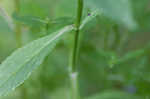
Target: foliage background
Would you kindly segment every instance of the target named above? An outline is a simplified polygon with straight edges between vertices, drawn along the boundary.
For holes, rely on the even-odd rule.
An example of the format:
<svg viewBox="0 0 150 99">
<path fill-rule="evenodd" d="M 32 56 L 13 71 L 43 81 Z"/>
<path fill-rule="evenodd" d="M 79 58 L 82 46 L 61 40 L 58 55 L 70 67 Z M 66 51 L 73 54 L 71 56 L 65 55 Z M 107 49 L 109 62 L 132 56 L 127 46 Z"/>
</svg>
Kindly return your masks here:
<svg viewBox="0 0 150 99">
<path fill-rule="evenodd" d="M 80 72 L 80 92 L 82 97 L 86 97 L 101 93 L 103 95 L 109 96 L 109 99 L 115 99 L 117 98 L 111 98 L 119 94 L 121 95 L 120 91 L 125 93 L 128 95 L 128 99 L 130 95 L 136 96 L 141 99 L 150 99 L 150 78 L 149 80 L 150 72 L 149 73 L 150 65 L 150 53 L 149 49 L 150 25 L 150 0 L 130 0 L 132 4 L 132 8 L 134 15 L 134 17 L 137 22 L 139 26 L 136 30 L 130 30 L 124 25 L 115 23 L 114 21 L 109 18 L 102 15 L 98 16 L 83 29 L 81 33 L 80 42 L 80 52 L 78 68 Z M 6 96 L 0 99 L 62 99 L 67 99 L 69 94 L 68 67 L 69 47 L 67 46 L 72 45 L 70 37 L 72 36 L 71 34 L 63 40 L 57 46 L 53 52 L 46 59 L 42 66 L 35 71 L 33 73 L 27 81 L 13 92 Z M 21 10 L 20 15 L 25 16 L 31 16 L 38 17 L 44 20 L 48 18 L 51 20 L 56 19 L 62 17 L 68 17 L 74 19 L 76 12 L 76 0 L 21 0 Z M 6 21 L 0 16 L 0 63 L 8 56 L 17 48 L 16 46 L 15 35 L 9 28 Z M 47 34 L 42 26 L 37 24 L 33 25 L 29 23 L 31 25 L 26 24 L 22 24 L 22 36 L 24 45 L 31 41 Z M 0 2 L 9 13 L 10 15 L 14 15 L 14 9 L 13 0 L 1 0 Z M 56 23 L 58 24 L 49 27 L 48 32 L 49 33 L 65 25 L 67 21 L 63 21 Z M 86 8 L 84 12 L 84 16 L 87 16 L 91 9 Z M 122 59 L 121 63 L 118 62 Z M 101 99 L 99 98 L 92 98 L 95 99 Z M 117 99 L 123 99 L 121 97 Z"/>
</svg>

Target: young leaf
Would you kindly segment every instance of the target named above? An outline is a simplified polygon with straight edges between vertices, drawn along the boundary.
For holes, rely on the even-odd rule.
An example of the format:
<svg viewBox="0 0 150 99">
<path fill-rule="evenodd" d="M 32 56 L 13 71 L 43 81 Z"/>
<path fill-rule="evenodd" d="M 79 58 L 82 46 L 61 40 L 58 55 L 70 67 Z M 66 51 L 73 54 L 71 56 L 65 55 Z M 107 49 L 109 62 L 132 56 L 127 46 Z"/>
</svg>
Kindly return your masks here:
<svg viewBox="0 0 150 99">
<path fill-rule="evenodd" d="M 65 27 L 59 31 L 48 36 L 41 38 L 30 43 L 24 47 L 19 49 L 16 51 L 3 62 L 0 66 L 0 96 L 3 95 L 4 95 L 15 89 L 15 88 L 21 84 L 30 76 L 31 72 L 35 69 L 42 63 L 44 59 L 51 50 L 52 50 L 56 43 L 65 33 L 70 31 L 73 30 L 73 26 L 71 25 Z"/>
<path fill-rule="evenodd" d="M 96 10 L 90 13 L 89 14 L 81 23 L 80 28 L 81 29 L 89 22 L 95 18 L 96 16 L 101 14 L 102 13 L 98 10 Z"/>
<path fill-rule="evenodd" d="M 132 12 L 130 7 L 130 3 L 129 0 L 85 0 L 88 2 L 85 2 L 87 5 L 93 7 L 91 8 L 95 7 L 101 10 L 105 16 L 106 16 L 115 20 L 116 21 L 121 22 L 128 26 L 130 29 L 131 27 L 131 29 L 136 27 L 136 24 L 133 18 Z"/>
</svg>

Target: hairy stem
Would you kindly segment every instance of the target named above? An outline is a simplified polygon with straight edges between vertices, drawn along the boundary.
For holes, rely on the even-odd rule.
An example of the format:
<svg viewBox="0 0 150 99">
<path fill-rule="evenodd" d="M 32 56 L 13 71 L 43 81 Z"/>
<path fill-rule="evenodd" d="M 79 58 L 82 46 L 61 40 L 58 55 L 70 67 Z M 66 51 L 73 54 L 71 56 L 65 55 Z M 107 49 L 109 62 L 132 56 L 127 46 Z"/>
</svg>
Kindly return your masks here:
<svg viewBox="0 0 150 99">
<path fill-rule="evenodd" d="M 79 35 L 80 29 L 79 29 L 81 22 L 82 15 L 83 9 L 83 0 L 78 0 L 77 16 L 76 19 L 75 26 L 76 28 L 74 38 L 73 50 L 72 50 L 71 65 L 70 63 L 71 67 L 70 76 L 71 83 L 71 87 L 72 95 L 71 99 L 80 99 L 78 84 L 78 79 L 77 64 L 77 59 L 78 53 L 79 43 L 78 45 L 79 41 Z"/>
</svg>

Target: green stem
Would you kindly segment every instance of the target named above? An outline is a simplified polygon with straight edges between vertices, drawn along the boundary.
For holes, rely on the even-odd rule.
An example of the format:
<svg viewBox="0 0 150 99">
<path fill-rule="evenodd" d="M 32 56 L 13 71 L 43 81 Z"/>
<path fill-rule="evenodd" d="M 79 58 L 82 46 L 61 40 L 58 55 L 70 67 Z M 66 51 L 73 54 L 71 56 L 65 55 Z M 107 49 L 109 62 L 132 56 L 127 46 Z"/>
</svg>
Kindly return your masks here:
<svg viewBox="0 0 150 99">
<path fill-rule="evenodd" d="M 16 23 L 15 32 L 16 33 L 16 37 L 17 47 L 21 47 L 22 43 L 22 38 L 21 29 L 21 25 L 18 23 Z M 14 1 L 15 5 L 15 10 L 18 15 L 20 11 L 20 0 L 16 0 Z"/>
<path fill-rule="evenodd" d="M 72 72 L 76 72 L 76 68 L 77 64 L 75 63 L 77 63 L 78 49 L 79 45 L 78 47 L 79 43 L 78 45 L 79 41 L 79 34 L 80 30 L 79 29 L 81 22 L 82 15 L 83 9 L 83 0 L 78 0 L 78 6 L 77 13 L 77 17 L 75 25 L 76 29 L 75 31 L 74 42 L 72 54 L 72 63 L 71 61 Z"/>
<path fill-rule="evenodd" d="M 81 22 L 82 15 L 83 11 L 83 0 L 78 0 L 77 16 L 76 19 L 75 26 L 76 28 L 74 38 L 73 50 L 72 51 L 71 62 L 70 66 L 71 65 L 70 77 L 71 83 L 71 89 L 72 95 L 71 99 L 80 99 L 78 84 L 78 79 L 77 64 L 77 59 L 79 46 L 78 42 L 79 44 L 79 35 L 80 29 L 79 29 Z"/>
<path fill-rule="evenodd" d="M 79 73 L 75 72 L 70 74 L 71 86 L 71 98 L 69 99 L 80 99 L 79 89 L 78 82 L 78 74 Z"/>
</svg>

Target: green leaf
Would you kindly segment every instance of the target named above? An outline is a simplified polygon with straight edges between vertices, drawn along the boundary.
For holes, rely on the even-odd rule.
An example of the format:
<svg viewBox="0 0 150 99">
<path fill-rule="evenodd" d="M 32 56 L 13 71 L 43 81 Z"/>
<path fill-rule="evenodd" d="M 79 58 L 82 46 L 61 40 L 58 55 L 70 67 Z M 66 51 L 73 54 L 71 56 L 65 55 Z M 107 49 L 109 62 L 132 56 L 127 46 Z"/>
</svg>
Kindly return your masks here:
<svg viewBox="0 0 150 99">
<path fill-rule="evenodd" d="M 57 32 L 47 36 L 34 41 L 30 43 L 24 47 L 19 49 L 16 51 L 3 62 L 0 66 L 0 96 L 3 95 L 4 95 L 15 89 L 15 88 L 21 84 L 30 76 L 31 72 L 35 69 L 42 63 L 44 59 L 54 47 L 56 43 L 65 33 L 70 31 L 73 30 L 73 26 L 72 25 L 68 25 L 70 26 L 67 26 Z"/>
<path fill-rule="evenodd" d="M 67 17 L 62 17 L 54 19 L 49 20 L 49 22 L 47 26 L 48 32 L 51 32 L 57 30 L 59 28 L 61 28 L 67 25 L 70 25 L 74 23 L 74 18 L 70 17 L 65 16 Z"/>
<path fill-rule="evenodd" d="M 134 59 L 136 59 L 143 56 L 148 54 L 150 49 L 150 45 L 146 46 L 145 48 L 141 49 L 135 51 L 129 52 L 125 55 L 119 59 L 118 58 L 117 64 L 124 64 L 125 62 L 132 61 Z"/>
<path fill-rule="evenodd" d="M 83 21 L 81 22 L 80 29 L 82 29 L 85 25 L 96 17 L 96 16 L 101 14 L 102 13 L 98 10 L 96 10 L 90 13 L 89 14 L 89 15 L 85 17 Z"/>
<path fill-rule="evenodd" d="M 73 24 L 75 19 L 71 17 L 66 17 L 68 16 L 64 17 L 57 18 L 51 21 L 53 22 L 50 23 L 55 24 L 65 24 L 70 25 L 68 24 Z"/>
<path fill-rule="evenodd" d="M 113 19 L 114 20 L 122 23 L 126 25 L 130 28 L 131 28 L 131 29 L 136 27 L 136 23 L 134 19 L 133 18 L 132 12 L 131 10 L 130 1 L 128 0 L 85 0 L 88 2 L 85 2 L 87 5 L 92 7 L 93 9 L 93 7 L 97 8 L 102 11 L 103 14 L 108 17 Z"/>
<path fill-rule="evenodd" d="M 14 30 L 14 26 L 12 18 L 11 18 L 2 6 L 0 6 L 0 14 L 6 21 L 8 25 L 11 30 Z"/>
<path fill-rule="evenodd" d="M 13 13 L 13 19 L 17 21 L 18 22 L 19 22 L 28 26 L 37 27 L 39 27 L 44 26 L 48 24 L 50 27 L 54 25 L 54 26 L 57 25 L 64 25 L 62 26 L 67 25 L 73 24 L 73 21 L 74 19 L 70 17 L 62 17 L 54 19 L 50 19 L 48 18 L 44 20 L 42 18 L 34 16 L 26 16 L 28 15 L 22 16 L 15 13 Z"/>
<path fill-rule="evenodd" d="M 121 91 L 117 91 L 113 90 L 111 91 L 102 92 L 101 94 L 98 94 L 91 96 L 88 98 L 86 99 L 142 99 L 137 96 L 135 96 L 131 94 Z"/>
<path fill-rule="evenodd" d="M 13 18 L 15 21 L 20 23 L 28 27 L 30 27 L 31 30 L 37 30 L 37 28 L 40 29 L 45 28 L 47 32 L 51 32 L 50 33 L 59 29 L 60 28 L 64 27 L 64 26 L 73 24 L 74 20 L 72 17 L 62 17 L 54 19 L 48 19 L 50 18 L 43 19 L 39 17 L 34 16 L 30 16 L 26 15 L 25 16 L 19 15 L 15 13 L 13 13 Z"/>
<path fill-rule="evenodd" d="M 16 14 L 18 13 L 13 13 L 13 15 L 12 16 L 14 20 L 28 26 L 37 27 L 41 27 L 45 25 L 46 24 L 47 24 L 46 20 L 42 20 L 41 18 L 34 16 L 23 16 Z"/>
</svg>

